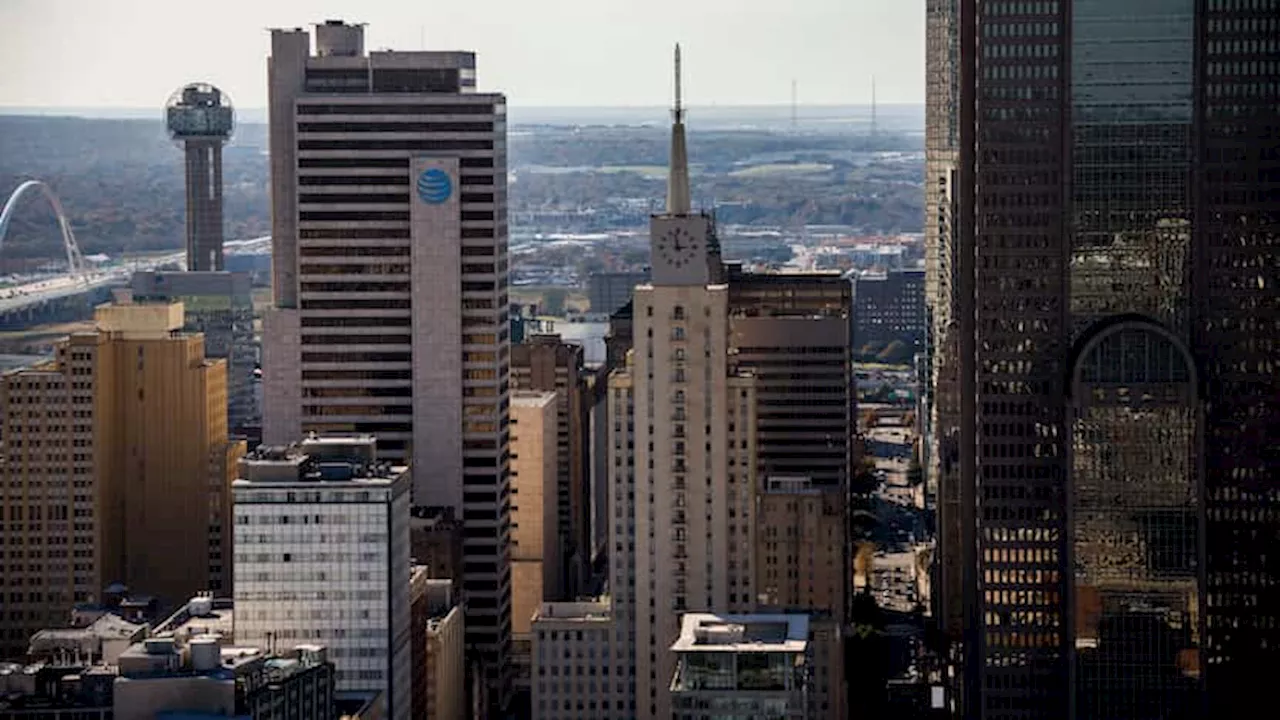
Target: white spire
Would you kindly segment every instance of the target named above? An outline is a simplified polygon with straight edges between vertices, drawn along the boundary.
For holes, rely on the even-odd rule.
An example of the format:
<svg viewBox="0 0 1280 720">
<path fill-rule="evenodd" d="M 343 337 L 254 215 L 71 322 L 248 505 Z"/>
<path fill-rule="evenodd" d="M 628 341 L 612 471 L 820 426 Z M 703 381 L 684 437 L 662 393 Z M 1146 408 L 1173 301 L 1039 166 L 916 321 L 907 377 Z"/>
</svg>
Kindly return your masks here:
<svg viewBox="0 0 1280 720">
<path fill-rule="evenodd" d="M 674 54 L 675 98 L 673 118 L 667 204 L 667 215 L 688 215 L 691 211 L 691 197 L 686 143 L 683 117 L 681 75 L 681 54 L 679 44 L 676 44 Z"/>
</svg>

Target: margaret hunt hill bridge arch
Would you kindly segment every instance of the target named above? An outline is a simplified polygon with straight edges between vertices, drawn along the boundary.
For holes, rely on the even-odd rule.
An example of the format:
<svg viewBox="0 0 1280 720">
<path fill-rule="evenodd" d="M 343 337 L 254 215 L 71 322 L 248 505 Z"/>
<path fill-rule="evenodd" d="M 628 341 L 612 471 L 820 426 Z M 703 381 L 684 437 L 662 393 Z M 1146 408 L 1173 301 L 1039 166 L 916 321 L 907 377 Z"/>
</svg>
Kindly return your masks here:
<svg viewBox="0 0 1280 720">
<path fill-rule="evenodd" d="M 45 198 L 54 211 L 60 227 L 68 263 L 69 273 L 73 278 L 84 279 L 85 263 L 81 252 L 76 242 L 71 225 L 59 200 L 50 187 L 43 180 L 25 180 L 11 193 L 0 212 L 0 251 L 2 251 L 14 210 L 22 198 L 36 191 Z"/>
</svg>

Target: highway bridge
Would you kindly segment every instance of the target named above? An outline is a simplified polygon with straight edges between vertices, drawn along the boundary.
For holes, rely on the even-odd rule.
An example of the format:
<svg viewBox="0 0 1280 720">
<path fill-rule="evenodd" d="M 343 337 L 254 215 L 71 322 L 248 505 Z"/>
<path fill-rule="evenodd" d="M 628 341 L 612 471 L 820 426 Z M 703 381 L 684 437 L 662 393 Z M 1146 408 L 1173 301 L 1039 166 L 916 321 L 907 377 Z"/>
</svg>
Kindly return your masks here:
<svg viewBox="0 0 1280 720">
<path fill-rule="evenodd" d="M 111 289 L 126 285 L 134 271 L 151 270 L 170 265 L 185 266 L 185 252 L 177 252 L 156 257 L 95 267 L 86 262 L 79 248 L 70 222 L 59 199 L 48 185 L 39 179 L 23 181 L 10 195 L 0 212 L 0 251 L 3 245 L 15 209 L 25 197 L 43 198 L 54 211 L 61 231 L 68 267 L 67 274 L 0 288 L 0 329 L 20 329 L 43 323 L 81 319 L 87 315 L 87 309 L 109 298 Z M 270 237 L 261 237 L 225 243 L 225 255 L 269 253 Z"/>
<path fill-rule="evenodd" d="M 125 286 L 134 272 L 176 265 L 185 266 L 185 251 L 97 268 L 88 268 L 24 284 L 0 288 L 0 330 L 23 329 L 38 324 L 76 320 L 85 317 L 88 309 L 109 299 L 111 289 Z M 225 246 L 227 255 L 269 253 L 270 237 L 227 242 Z"/>
</svg>

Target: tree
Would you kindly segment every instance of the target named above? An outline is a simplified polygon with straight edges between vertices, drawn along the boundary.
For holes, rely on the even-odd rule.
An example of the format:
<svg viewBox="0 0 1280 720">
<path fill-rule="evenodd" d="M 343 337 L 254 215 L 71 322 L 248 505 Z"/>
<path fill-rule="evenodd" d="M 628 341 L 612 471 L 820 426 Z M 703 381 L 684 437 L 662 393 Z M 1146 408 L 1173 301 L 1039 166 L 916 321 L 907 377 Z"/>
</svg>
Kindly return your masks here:
<svg viewBox="0 0 1280 720">
<path fill-rule="evenodd" d="M 907 345 L 903 341 L 895 339 L 876 355 L 877 360 L 883 363 L 896 365 L 905 363 L 909 361 L 911 356 L 911 352 Z"/>
<path fill-rule="evenodd" d="M 874 458 L 868 457 L 862 457 L 854 472 L 852 480 L 852 490 L 855 494 L 866 495 L 872 494 L 879 486 Z"/>
</svg>

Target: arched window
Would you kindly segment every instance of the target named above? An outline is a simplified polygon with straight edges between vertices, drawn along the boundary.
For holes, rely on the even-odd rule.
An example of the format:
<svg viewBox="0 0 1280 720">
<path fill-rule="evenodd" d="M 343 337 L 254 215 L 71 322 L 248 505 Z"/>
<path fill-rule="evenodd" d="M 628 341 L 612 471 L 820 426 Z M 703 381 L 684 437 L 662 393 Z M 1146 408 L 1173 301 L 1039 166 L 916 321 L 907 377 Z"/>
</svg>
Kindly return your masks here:
<svg viewBox="0 0 1280 720">
<path fill-rule="evenodd" d="M 1087 334 L 1072 373 L 1068 535 L 1069 539 L 1074 659 L 1079 686 L 1074 690 L 1084 705 L 1095 708 L 1117 702 L 1107 684 L 1116 678 L 1130 678 L 1135 667 L 1151 668 L 1152 677 L 1170 678 L 1168 692 L 1177 693 L 1180 659 L 1198 652 L 1202 622 L 1199 585 L 1202 487 L 1199 468 L 1201 452 L 1196 372 L 1191 356 L 1176 338 L 1154 323 L 1133 319 Z"/>
</svg>

